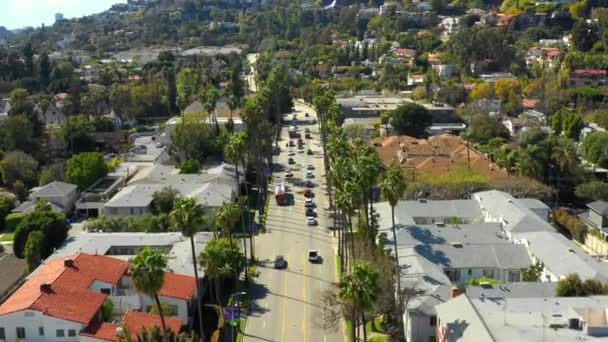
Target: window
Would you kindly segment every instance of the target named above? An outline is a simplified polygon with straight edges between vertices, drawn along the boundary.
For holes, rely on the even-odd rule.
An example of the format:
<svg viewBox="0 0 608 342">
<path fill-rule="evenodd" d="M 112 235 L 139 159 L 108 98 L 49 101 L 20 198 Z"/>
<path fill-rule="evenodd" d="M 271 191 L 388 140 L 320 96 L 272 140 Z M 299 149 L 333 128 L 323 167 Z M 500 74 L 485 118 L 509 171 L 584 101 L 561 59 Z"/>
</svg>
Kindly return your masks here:
<svg viewBox="0 0 608 342">
<path fill-rule="evenodd" d="M 468 269 L 468 276 L 471 276 L 472 274 L 472 269 Z"/>
<path fill-rule="evenodd" d="M 75 337 L 76 335 L 76 330 L 72 329 L 68 330 L 68 336 L 71 337 Z"/>
<path fill-rule="evenodd" d="M 63 329 L 57 329 L 56 332 L 56 337 L 64 337 L 65 335 L 65 333 Z"/>
<path fill-rule="evenodd" d="M 4 340 L 6 339 L 5 330 L 3 327 L 0 327 L 0 340 Z"/>
<path fill-rule="evenodd" d="M 436 326 L 437 324 L 437 316 L 434 315 L 430 317 L 430 326 Z"/>
<path fill-rule="evenodd" d="M 445 270 L 445 272 L 444 272 L 449 279 L 453 282 L 459 282 L 461 277 L 461 275 L 460 270 Z"/>
<path fill-rule="evenodd" d="M 44 336 L 44 327 L 39 327 L 39 336 Z"/>
<path fill-rule="evenodd" d="M 511 282 L 520 282 L 520 271 L 509 271 L 508 276 L 508 281 Z"/>
<path fill-rule="evenodd" d="M 484 269 L 483 271 L 483 275 L 490 278 L 494 278 L 494 270 L 492 269 Z"/>
<path fill-rule="evenodd" d="M 17 327 L 16 330 L 17 338 L 21 339 L 25 339 L 26 337 L 25 328 L 21 327 Z"/>
<path fill-rule="evenodd" d="M 173 315 L 178 315 L 178 306 L 176 305 L 170 305 L 171 309 L 172 316 Z"/>
<path fill-rule="evenodd" d="M 132 208 L 130 208 L 130 215 L 134 215 L 134 209 Z"/>
<path fill-rule="evenodd" d="M 99 290 L 101 291 L 99 292 L 109 295 L 111 294 L 111 289 L 107 288 L 103 288 Z"/>
</svg>

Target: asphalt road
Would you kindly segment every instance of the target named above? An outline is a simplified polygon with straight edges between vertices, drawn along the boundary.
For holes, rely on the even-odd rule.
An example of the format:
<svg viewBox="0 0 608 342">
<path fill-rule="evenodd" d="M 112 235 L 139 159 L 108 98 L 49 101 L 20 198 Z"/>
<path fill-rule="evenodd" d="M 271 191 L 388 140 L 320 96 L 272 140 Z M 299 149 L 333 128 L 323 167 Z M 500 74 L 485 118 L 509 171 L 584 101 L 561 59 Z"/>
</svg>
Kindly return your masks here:
<svg viewBox="0 0 608 342">
<path fill-rule="evenodd" d="M 293 197 L 291 205 L 285 206 L 278 206 L 272 197 L 267 222 L 267 233 L 256 238 L 256 256 L 261 263 L 258 267 L 259 275 L 253 290 L 254 308 L 247 322 L 244 340 L 248 342 L 261 341 L 294 342 L 331 342 L 344 340 L 342 327 L 333 331 L 327 331 L 322 328 L 321 292 L 336 281 L 335 251 L 337 242 L 328 229 L 328 203 L 325 186 L 322 149 L 317 127 L 310 122 L 315 116 L 313 109 L 296 102 L 297 128 L 305 142 L 304 152 L 298 152 L 297 147 L 286 148 L 285 144 L 289 141 L 287 129 L 291 124 L 292 114 L 286 116 L 290 123 L 283 128 L 282 139 L 278 142 L 281 149 L 280 155 L 275 157 L 274 185 L 285 179 L 283 168 L 291 167 L 294 177 L 285 183 Z M 304 206 L 303 183 L 306 179 L 306 168 L 309 163 L 315 166 L 314 177 L 310 179 L 315 185 L 314 189 L 317 219 L 317 226 L 307 226 Z M 273 269 L 273 262 L 276 255 L 283 255 L 288 262 L 288 268 L 283 270 Z M 312 264 L 307 259 L 308 249 L 317 249 L 323 259 L 322 263 Z M 295 151 L 295 165 L 287 165 L 289 149 Z M 313 139 L 304 139 L 306 127 L 311 130 Z M 314 155 L 307 155 L 306 150 L 310 148 Z M 304 117 L 306 112 L 310 114 L 309 118 Z"/>
</svg>

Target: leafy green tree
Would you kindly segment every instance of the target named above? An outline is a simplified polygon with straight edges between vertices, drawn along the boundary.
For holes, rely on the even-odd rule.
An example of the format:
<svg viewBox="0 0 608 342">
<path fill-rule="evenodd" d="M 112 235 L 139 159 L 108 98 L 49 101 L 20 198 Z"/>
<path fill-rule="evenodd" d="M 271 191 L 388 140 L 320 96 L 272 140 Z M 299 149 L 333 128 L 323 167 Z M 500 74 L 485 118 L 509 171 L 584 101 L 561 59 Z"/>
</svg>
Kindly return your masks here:
<svg viewBox="0 0 608 342">
<path fill-rule="evenodd" d="M 183 154 L 184 160 L 195 159 L 200 161 L 205 159 L 211 153 L 212 149 L 211 145 L 212 135 L 211 127 L 207 123 L 197 119 L 193 119 L 186 117 L 182 124 L 177 124 L 174 131 L 171 135 L 172 145 L 175 154 Z"/>
<path fill-rule="evenodd" d="M 0 230 L 4 230 L 6 228 L 5 224 L 5 220 L 6 218 L 15 207 L 15 200 L 12 196 L 8 196 L 4 195 L 6 196 L 0 196 Z"/>
<path fill-rule="evenodd" d="M 480 83 L 475 86 L 471 92 L 470 96 L 472 101 L 479 101 L 485 99 L 490 99 L 494 97 L 495 93 L 495 92 L 492 85 L 484 82 L 485 83 Z"/>
<path fill-rule="evenodd" d="M 382 195 L 389 203 L 391 207 L 392 230 L 393 240 L 393 247 L 395 255 L 395 275 L 397 282 L 397 287 L 398 293 L 401 293 L 401 288 L 400 273 L 398 261 L 399 260 L 396 235 L 395 212 L 395 208 L 396 206 L 403 196 L 407 187 L 407 183 L 405 174 L 402 168 L 397 164 L 392 164 L 381 176 L 380 187 Z M 400 300 L 399 308 L 403 308 L 403 304 Z"/>
<path fill-rule="evenodd" d="M 216 134 L 220 133 L 219 132 L 219 127 L 217 121 L 216 111 L 215 110 L 217 102 L 219 99 L 219 94 L 216 88 L 211 85 L 201 89 L 199 96 L 206 111 L 210 118 L 212 118 L 214 124 L 216 128 Z"/>
<path fill-rule="evenodd" d="M 531 265 L 528 267 L 521 270 L 522 272 L 522 280 L 525 282 L 537 282 L 541 280 L 540 278 L 542 274 L 542 272 L 544 268 L 544 264 L 541 262 L 536 262 L 535 264 Z"/>
<path fill-rule="evenodd" d="M 482 114 L 478 115 L 472 115 L 468 120 L 468 126 L 466 132 L 467 137 L 472 141 L 478 143 L 486 143 L 491 139 L 496 137 L 509 138 L 509 133 L 505 126 L 497 119 L 486 114 Z"/>
<path fill-rule="evenodd" d="M 420 105 L 412 103 L 408 103 L 398 107 L 398 108 L 391 112 L 391 124 L 399 134 L 407 135 L 415 137 L 424 136 L 426 128 L 430 126 L 432 122 L 432 117 L 426 108 Z"/>
<path fill-rule="evenodd" d="M 498 285 L 502 284 L 502 281 L 490 277 L 484 276 L 480 276 L 482 277 L 468 279 L 466 282 L 467 285 L 471 285 L 478 286 L 482 283 L 489 283 L 493 285 Z"/>
<path fill-rule="evenodd" d="M 30 97 L 29 92 L 25 89 L 19 88 L 13 90 L 10 94 L 10 98 L 11 108 L 9 114 L 12 115 L 16 115 L 23 114 L 29 117 L 33 114 L 34 110 L 34 104 Z"/>
<path fill-rule="evenodd" d="M 575 194 L 577 197 L 585 199 L 591 201 L 601 200 L 608 201 L 608 183 L 598 180 L 594 180 L 584 183 L 578 184 L 575 189 Z"/>
<path fill-rule="evenodd" d="M 162 332 L 167 330 L 161 304 L 157 293 L 162 289 L 164 282 L 165 272 L 167 268 L 167 258 L 159 252 L 146 247 L 141 250 L 130 262 L 131 278 L 136 291 L 150 297 L 154 298 L 156 305 L 159 310 Z"/>
<path fill-rule="evenodd" d="M 201 205 L 197 204 L 195 200 L 191 198 L 180 198 L 175 201 L 170 215 L 169 213 L 172 230 L 179 231 L 186 237 L 190 239 L 192 257 L 193 263 L 194 273 L 196 280 L 196 294 L 199 313 L 199 326 L 201 334 L 204 336 L 204 329 L 202 315 L 202 311 L 200 282 L 198 274 L 198 265 L 196 257 L 196 251 L 194 241 L 194 234 L 210 225 Z"/>
<path fill-rule="evenodd" d="M 180 193 L 175 189 L 169 186 L 167 186 L 158 191 L 155 192 L 152 197 L 152 205 L 153 211 L 157 214 L 161 213 L 168 214 L 173 210 L 176 200 L 180 197 Z"/>
<path fill-rule="evenodd" d="M 583 158 L 601 167 L 608 167 L 608 152 L 605 147 L 608 146 L 608 133 L 606 132 L 596 131 L 586 135 L 582 142 L 581 146 L 581 150 Z"/>
<path fill-rule="evenodd" d="M 41 257 L 44 259 L 51 255 L 54 249 L 59 247 L 63 243 L 67 236 L 68 228 L 65 221 L 65 216 L 61 213 L 53 211 L 47 203 L 41 201 L 35 204 L 37 205 L 32 213 L 25 215 L 16 228 L 13 243 L 13 251 L 17 257 L 23 258 L 25 245 L 31 232 L 40 231 L 44 237 L 44 247 L 41 251 Z"/>
<path fill-rule="evenodd" d="M 232 234 L 235 224 L 239 221 L 241 214 L 241 210 L 239 204 L 234 202 L 225 202 L 221 207 L 217 208 L 215 214 L 216 222 L 220 229 L 223 234 L 228 237 L 231 242 L 232 240 Z"/>
<path fill-rule="evenodd" d="M 14 212 L 16 213 L 11 213 L 7 215 L 6 216 L 4 220 L 4 227 L 7 231 L 12 232 L 16 229 L 20 222 L 22 221 L 26 214 L 20 213 Z"/>
<path fill-rule="evenodd" d="M 33 130 L 34 128 L 32 122 L 24 115 L 10 115 L 2 124 L 3 146 L 5 150 L 20 150 L 28 152 L 32 152 L 36 150 L 37 146 L 33 136 Z"/>
<path fill-rule="evenodd" d="M 351 273 L 343 273 L 338 284 L 338 294 L 341 299 L 351 304 L 353 308 L 357 311 L 363 320 L 363 326 L 365 326 L 365 321 L 364 314 L 372 309 L 378 297 L 380 291 L 379 282 L 379 274 L 369 262 L 356 260 L 353 264 L 353 268 Z M 353 327 L 351 331 L 351 339 L 355 341 L 355 325 L 353 321 Z M 366 333 L 364 331 L 364 341 L 367 341 Z"/>
<path fill-rule="evenodd" d="M 574 273 L 570 273 L 563 278 L 557 281 L 557 285 L 555 291 L 557 297 L 575 297 L 586 296 L 586 293 L 579 275 Z"/>
<path fill-rule="evenodd" d="M 94 127 L 86 115 L 76 115 L 69 118 L 67 123 L 63 125 L 61 130 L 65 141 L 71 151 L 75 153 L 90 151 L 93 143 L 91 135 L 94 131 Z"/>
<path fill-rule="evenodd" d="M 198 94 L 200 89 L 202 85 L 202 80 L 201 76 L 200 71 L 195 68 L 185 67 L 177 74 L 176 81 L 177 98 L 178 106 L 182 112 L 191 102 L 193 96 Z"/>
<path fill-rule="evenodd" d="M 189 159 L 180 164 L 180 173 L 185 174 L 195 174 L 199 172 L 201 168 L 201 166 L 199 161 L 195 159 Z"/>
<path fill-rule="evenodd" d="M 5 185 L 12 187 L 16 181 L 21 181 L 26 184 L 31 185 L 35 184 L 36 180 L 36 175 L 38 167 L 38 163 L 32 156 L 20 151 L 12 151 L 4 155 L 4 157 L 0 163 L 0 172 L 2 175 L 2 179 Z"/>
<path fill-rule="evenodd" d="M 42 168 L 39 176 L 38 183 L 39 186 L 43 186 L 50 183 L 54 181 L 64 181 L 65 170 L 64 165 L 60 163 L 56 163 Z"/>
<path fill-rule="evenodd" d="M 67 182 L 78 185 L 80 189 L 85 189 L 106 175 L 108 171 L 107 166 L 104 160 L 102 152 L 83 152 L 75 155 L 67 161 L 67 166 L 65 175 Z"/>
<path fill-rule="evenodd" d="M 572 36 L 572 42 L 575 48 L 583 52 L 588 52 L 599 39 L 599 26 L 595 23 L 587 23 L 584 19 L 576 23 L 573 27 L 571 32 Z"/>
<path fill-rule="evenodd" d="M 45 245 L 45 238 L 44 234 L 40 231 L 31 231 L 28 236 L 24 251 L 24 257 L 26 261 L 26 271 L 30 273 L 39 266 L 42 260 L 42 253 L 46 250 Z"/>
<path fill-rule="evenodd" d="M 218 238 L 212 240 L 206 244 L 204 250 L 200 253 L 199 260 L 207 276 L 214 280 L 214 284 L 216 300 L 219 306 L 223 304 L 221 291 L 223 286 L 221 285 L 224 278 L 229 276 L 236 277 L 243 271 L 245 263 L 245 257 L 241 251 L 237 243 L 226 238 Z"/>
<path fill-rule="evenodd" d="M 39 58 L 38 60 L 39 78 L 40 83 L 45 87 L 49 85 L 50 81 L 51 65 L 50 60 L 48 55 L 45 51 Z"/>
</svg>

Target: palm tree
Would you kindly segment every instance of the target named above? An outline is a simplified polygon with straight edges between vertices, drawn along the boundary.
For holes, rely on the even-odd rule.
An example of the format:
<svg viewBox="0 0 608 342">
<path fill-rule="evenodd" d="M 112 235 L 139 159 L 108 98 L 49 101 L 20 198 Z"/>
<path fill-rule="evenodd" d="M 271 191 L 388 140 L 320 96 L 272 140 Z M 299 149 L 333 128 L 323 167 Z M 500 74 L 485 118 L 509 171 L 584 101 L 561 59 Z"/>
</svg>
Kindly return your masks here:
<svg viewBox="0 0 608 342">
<path fill-rule="evenodd" d="M 230 241 L 232 242 L 232 230 L 234 226 L 238 221 L 241 215 L 241 211 L 239 203 L 233 202 L 225 202 L 222 206 L 217 209 L 216 216 L 217 223 L 220 227 L 223 234 L 228 235 Z"/>
<path fill-rule="evenodd" d="M 236 243 L 225 238 L 220 238 L 212 240 L 206 244 L 204 249 L 200 254 L 200 265 L 204 268 L 206 276 L 215 281 L 215 293 L 217 304 L 222 306 L 221 295 L 221 282 L 224 277 L 230 275 L 237 277 L 244 268 L 244 256 Z"/>
<path fill-rule="evenodd" d="M 215 110 L 217 102 L 219 98 L 219 94 L 215 87 L 209 85 L 208 87 L 201 89 L 200 97 L 203 103 L 202 103 L 205 109 L 213 123 L 215 127 L 216 135 L 220 134 L 219 133 L 219 127 L 217 119 L 217 115 Z"/>
<path fill-rule="evenodd" d="M 400 272 L 398 250 L 396 234 L 395 215 L 395 207 L 400 199 L 401 199 L 407 187 L 406 177 L 404 172 L 400 165 L 394 163 L 382 174 L 380 186 L 382 195 L 389 203 L 391 207 L 392 230 L 393 240 L 393 245 L 395 256 L 395 276 L 397 280 L 397 288 L 399 296 L 399 310 L 402 309 Z"/>
<path fill-rule="evenodd" d="M 566 173 L 571 174 L 575 172 L 579 165 L 579 160 L 578 160 L 576 147 L 573 142 L 569 139 L 565 137 L 558 137 L 555 141 L 552 149 L 551 158 L 557 165 L 562 173 Z"/>
<path fill-rule="evenodd" d="M 199 314 L 199 322 L 200 334 L 204 337 L 201 297 L 200 282 L 198 274 L 198 266 L 196 258 L 196 253 L 194 239 L 196 232 L 209 225 L 209 224 L 203 209 L 194 199 L 188 198 L 179 198 L 174 205 L 174 209 L 169 213 L 172 230 L 179 231 L 185 236 L 190 239 L 192 259 L 193 263 L 194 273 L 196 281 L 196 295 Z"/>
<path fill-rule="evenodd" d="M 166 326 L 161 304 L 158 295 L 158 293 L 163 286 L 165 273 L 167 266 L 167 260 L 165 256 L 159 252 L 146 247 L 141 250 L 134 258 L 130 260 L 130 271 L 133 284 L 137 292 L 153 297 L 157 305 L 161 322 L 161 326 L 163 334 L 166 332 Z"/>
<path fill-rule="evenodd" d="M 352 336 L 352 340 L 355 340 L 355 328 L 357 319 L 356 315 L 357 313 L 361 316 L 364 335 L 364 341 L 367 341 L 367 336 L 365 330 L 365 312 L 369 312 L 373 307 L 378 297 L 380 291 L 379 278 L 379 274 L 369 262 L 358 260 L 353 263 L 352 273 L 343 273 L 338 284 L 338 295 L 340 299 L 350 304 L 356 311 L 351 332 Z"/>
<path fill-rule="evenodd" d="M 358 181 L 362 188 L 365 212 L 367 223 L 369 227 L 369 235 L 368 237 L 371 243 L 375 243 L 375 237 L 373 217 L 373 187 L 375 184 L 378 177 L 378 171 L 383 166 L 376 150 L 371 146 L 362 140 L 356 140 L 354 143 L 356 172 Z"/>
<path fill-rule="evenodd" d="M 539 159 L 535 154 L 537 149 L 533 146 L 529 145 L 524 148 L 520 148 L 518 151 L 518 159 L 515 166 L 517 171 L 520 175 L 524 175 L 536 178 L 538 179 L 542 177 L 543 172 L 544 168 Z"/>
</svg>

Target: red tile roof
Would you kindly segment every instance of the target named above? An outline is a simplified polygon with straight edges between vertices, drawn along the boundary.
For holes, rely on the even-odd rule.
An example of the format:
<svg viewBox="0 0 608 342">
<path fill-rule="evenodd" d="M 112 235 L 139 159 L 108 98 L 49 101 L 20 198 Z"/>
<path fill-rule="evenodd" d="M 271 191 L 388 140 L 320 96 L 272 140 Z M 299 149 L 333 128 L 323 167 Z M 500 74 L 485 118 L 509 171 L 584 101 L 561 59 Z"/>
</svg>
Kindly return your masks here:
<svg viewBox="0 0 608 342">
<path fill-rule="evenodd" d="M 83 332 L 80 335 L 108 341 L 115 341 L 117 330 L 122 327 L 127 327 L 134 341 L 136 339 L 137 335 L 144 327 L 149 331 L 155 326 L 161 327 L 161 321 L 159 316 L 147 313 L 136 311 L 129 311 L 123 316 L 121 324 L 101 323 L 93 323 Z M 165 317 L 165 323 L 168 329 L 172 330 L 177 335 L 181 331 L 182 322 L 179 318 L 173 317 Z"/>
<path fill-rule="evenodd" d="M 470 90 L 474 89 L 477 85 L 476 83 L 466 83 L 468 84 L 464 84 L 464 86 L 463 86 L 466 90 Z"/>
<path fill-rule="evenodd" d="M 132 336 L 136 336 L 144 327 L 149 331 L 155 325 L 161 328 L 161 323 L 160 316 L 137 311 L 128 311 L 124 316 L 122 321 L 122 325 L 128 328 Z M 179 334 L 180 330 L 182 326 L 182 322 L 179 318 L 173 317 L 165 317 L 165 323 L 167 328 L 173 331 L 176 335 Z"/>
<path fill-rule="evenodd" d="M 89 290 L 92 283 L 97 280 L 102 281 L 116 285 L 121 278 L 128 270 L 128 262 L 105 256 L 79 253 L 69 257 L 52 259 L 48 261 L 36 270 L 22 286 L 0 306 L 0 315 L 23 310 L 35 310 L 49 316 L 81 323 L 88 324 L 99 310 L 107 295 Z M 50 284 L 50 290 L 41 292 L 41 286 L 44 282 Z M 73 259 L 73 266 L 69 267 L 64 265 L 64 259 Z"/>
<path fill-rule="evenodd" d="M 196 282 L 194 277 L 172 273 L 165 273 L 165 276 L 163 286 L 159 292 L 159 295 L 162 296 L 171 297 L 186 300 L 191 300 L 195 296 L 196 286 Z"/>
<path fill-rule="evenodd" d="M 416 54 L 416 51 L 412 49 L 404 48 L 399 48 L 394 51 L 394 55 L 397 56 L 412 56 Z"/>
<path fill-rule="evenodd" d="M 534 108 L 537 104 L 538 106 L 539 101 L 538 99 L 534 99 L 524 98 L 521 103 L 524 108 Z"/>
</svg>

